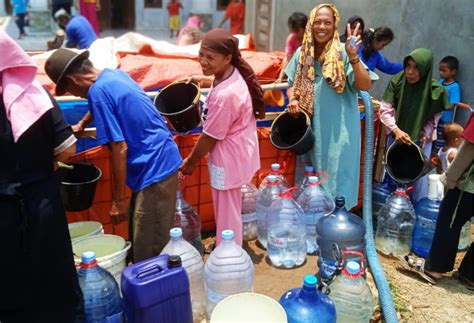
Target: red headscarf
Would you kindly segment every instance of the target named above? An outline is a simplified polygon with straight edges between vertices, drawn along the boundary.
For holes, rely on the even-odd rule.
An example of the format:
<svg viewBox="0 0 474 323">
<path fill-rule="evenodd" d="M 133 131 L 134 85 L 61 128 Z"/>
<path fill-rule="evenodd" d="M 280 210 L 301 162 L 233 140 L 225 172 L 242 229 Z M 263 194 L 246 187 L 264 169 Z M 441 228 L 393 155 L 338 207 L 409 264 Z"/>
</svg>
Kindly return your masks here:
<svg viewBox="0 0 474 323">
<path fill-rule="evenodd" d="M 474 114 L 471 113 L 470 119 L 468 121 L 465 127 L 463 134 L 463 138 L 467 141 L 472 144 L 474 144 Z"/>
<path fill-rule="evenodd" d="M 238 45 L 238 39 L 228 32 L 223 29 L 213 29 L 205 35 L 201 43 L 201 48 L 208 49 L 226 55 L 232 55 L 231 64 L 236 67 L 244 79 L 251 95 L 254 114 L 257 119 L 264 119 L 265 115 L 265 109 L 262 89 L 251 67 L 242 57 Z"/>
</svg>

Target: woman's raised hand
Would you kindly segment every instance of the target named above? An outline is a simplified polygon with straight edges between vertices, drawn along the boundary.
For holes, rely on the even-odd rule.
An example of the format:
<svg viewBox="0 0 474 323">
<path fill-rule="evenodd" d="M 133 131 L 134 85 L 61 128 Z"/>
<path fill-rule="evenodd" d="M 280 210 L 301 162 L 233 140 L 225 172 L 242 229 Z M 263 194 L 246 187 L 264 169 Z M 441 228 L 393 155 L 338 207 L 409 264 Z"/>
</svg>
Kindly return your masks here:
<svg viewBox="0 0 474 323">
<path fill-rule="evenodd" d="M 404 144 L 411 145 L 412 143 L 410 136 L 405 132 L 398 128 L 395 128 L 393 131 L 394 137 L 395 135 L 395 140 L 399 141 Z"/>
<path fill-rule="evenodd" d="M 348 55 L 349 59 L 353 59 L 357 57 L 357 53 L 359 46 L 362 42 L 361 37 L 358 33 L 360 26 L 358 22 L 353 32 L 352 32 L 350 24 L 347 24 L 347 37 L 345 45 L 345 48 Z"/>
</svg>

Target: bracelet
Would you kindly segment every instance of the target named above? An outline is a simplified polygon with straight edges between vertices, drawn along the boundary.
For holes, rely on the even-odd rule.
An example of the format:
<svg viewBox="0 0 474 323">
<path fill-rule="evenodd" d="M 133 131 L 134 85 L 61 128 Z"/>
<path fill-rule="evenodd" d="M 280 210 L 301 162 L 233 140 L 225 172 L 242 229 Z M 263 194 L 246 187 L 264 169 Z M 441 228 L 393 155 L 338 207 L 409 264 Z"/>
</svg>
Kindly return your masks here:
<svg viewBox="0 0 474 323">
<path fill-rule="evenodd" d="M 360 59 L 357 55 L 357 57 L 350 59 L 349 60 L 350 64 L 354 65 L 355 64 L 356 64 L 360 62 Z"/>
</svg>

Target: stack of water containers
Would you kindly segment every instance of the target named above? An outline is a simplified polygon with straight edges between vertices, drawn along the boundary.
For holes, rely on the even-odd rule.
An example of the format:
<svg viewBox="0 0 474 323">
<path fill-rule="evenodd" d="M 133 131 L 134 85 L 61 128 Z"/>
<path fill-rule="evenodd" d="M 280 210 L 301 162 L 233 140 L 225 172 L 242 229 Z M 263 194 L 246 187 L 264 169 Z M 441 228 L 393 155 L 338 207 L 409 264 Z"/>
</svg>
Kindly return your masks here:
<svg viewBox="0 0 474 323">
<path fill-rule="evenodd" d="M 194 321 L 199 321 L 205 319 L 205 300 L 206 302 L 204 283 L 204 263 L 200 254 L 192 245 L 183 239 L 183 233 L 181 228 L 174 228 L 170 230 L 170 240 L 163 250 L 161 254 L 175 255 L 180 257 L 182 261 L 182 266 L 185 270 L 188 276 L 191 296 L 191 301 Z"/>
<path fill-rule="evenodd" d="M 439 212 L 439 209 L 444 192 L 444 188 L 442 184 L 439 180 L 440 175 L 432 174 L 428 176 L 429 182 L 429 188 L 428 195 L 417 202 L 415 206 L 416 222 L 413 232 L 412 249 L 414 253 L 421 257 L 426 258 L 429 254 L 435 231 Z"/>
<path fill-rule="evenodd" d="M 265 248 L 267 248 L 267 219 L 270 212 L 271 206 L 274 201 L 280 198 L 280 192 L 279 181 L 278 177 L 274 175 L 269 175 L 265 180 L 265 187 L 262 192 L 258 196 L 256 205 L 257 225 L 258 226 L 257 230 L 258 240 L 261 245 Z"/>
<path fill-rule="evenodd" d="M 257 238 L 257 224 L 256 205 L 257 199 L 259 192 L 257 188 L 251 182 L 250 184 L 246 184 L 241 187 L 242 199 L 242 209 L 241 213 L 243 225 L 243 240 L 247 241 L 252 240 Z"/>
<path fill-rule="evenodd" d="M 297 202 L 301 207 L 304 213 L 304 222 L 306 226 L 306 236 L 307 254 L 315 254 L 318 250 L 316 228 L 316 224 L 320 218 L 333 212 L 335 205 L 333 200 L 329 194 L 320 186 L 319 178 L 315 176 L 308 176 L 306 183 L 306 187 L 303 192 L 299 195 Z"/>
<path fill-rule="evenodd" d="M 194 246 L 199 252 L 202 255 L 204 251 L 201 240 L 201 220 L 199 215 L 184 198 L 183 194 L 181 189 L 177 189 L 177 193 L 174 226 L 182 229 L 183 234 L 183 238 Z M 182 186 L 182 180 L 180 180 L 180 186 Z"/>
<path fill-rule="evenodd" d="M 303 179 L 300 183 L 295 183 L 295 185 L 298 189 L 293 192 L 293 197 L 296 201 L 298 198 L 302 193 L 308 185 L 308 181 L 310 176 L 316 176 L 315 174 L 314 167 L 312 166 L 308 165 L 304 167 L 304 174 Z"/>
<path fill-rule="evenodd" d="M 317 278 L 312 275 L 306 275 L 304 278 L 304 282 L 302 288 L 291 289 L 283 294 L 280 299 L 280 303 L 283 307 L 288 317 L 288 323 L 318 322 L 331 323 L 336 322 L 336 312 L 334 304 L 329 297 L 317 290 Z"/>
<path fill-rule="evenodd" d="M 78 274 L 79 284 L 83 293 L 85 317 L 85 322 L 102 322 L 119 323 L 123 321 L 123 312 L 119 288 L 117 283 L 113 276 L 106 270 L 98 266 L 95 256 L 95 252 L 90 251 L 82 253 L 82 260 Z"/>
<path fill-rule="evenodd" d="M 272 163 L 274 164 L 271 164 L 271 169 L 267 176 L 262 180 L 260 185 L 259 188 L 260 191 L 263 191 L 267 185 L 268 181 L 269 176 L 276 176 L 278 180 L 280 188 L 285 191 L 289 186 L 288 182 L 285 176 L 283 175 L 280 164 L 276 163 Z"/>
<path fill-rule="evenodd" d="M 234 234 L 232 230 L 223 230 L 221 234 L 221 242 L 210 255 L 205 265 L 204 273 L 207 292 L 207 313 L 210 318 L 215 306 L 224 298 L 231 295 L 244 292 L 252 292 L 255 273 L 252 261 L 246 251 L 234 242 Z"/>
<path fill-rule="evenodd" d="M 373 313 L 374 305 L 374 300 L 369 286 L 362 276 L 363 272 L 359 263 L 353 261 L 349 261 L 340 275 L 338 275 L 330 286 L 330 297 L 335 305 L 337 318 L 337 322 L 346 323 L 364 323 L 369 322 Z"/>
<path fill-rule="evenodd" d="M 267 218 L 267 246 L 268 256 L 274 266 L 279 267 L 292 268 L 301 265 L 306 259 L 306 227 L 303 221 L 303 212 L 300 206 L 293 200 L 291 190 L 286 190 L 280 194 L 280 199 L 273 201 L 270 211 Z"/>
<path fill-rule="evenodd" d="M 388 197 L 386 202 L 383 207 L 379 210 L 378 218 L 378 222 L 375 240 L 376 248 L 381 252 L 388 255 L 400 256 L 408 254 L 411 249 L 413 228 L 415 224 L 416 218 L 415 212 L 405 187 L 401 186 L 393 193 Z"/>
</svg>

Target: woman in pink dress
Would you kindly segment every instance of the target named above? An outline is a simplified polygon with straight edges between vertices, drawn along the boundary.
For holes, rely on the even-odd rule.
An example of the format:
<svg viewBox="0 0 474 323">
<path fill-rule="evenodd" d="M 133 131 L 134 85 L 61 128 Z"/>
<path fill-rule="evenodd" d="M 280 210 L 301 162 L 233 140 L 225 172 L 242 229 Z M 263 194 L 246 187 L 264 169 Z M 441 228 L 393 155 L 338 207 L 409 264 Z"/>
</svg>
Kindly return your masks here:
<svg viewBox="0 0 474 323">
<path fill-rule="evenodd" d="M 75 4 L 81 15 L 83 16 L 89 21 L 93 28 L 97 36 L 99 36 L 100 32 L 99 21 L 98 22 L 97 12 L 100 11 L 100 0 L 78 0 L 80 1 L 75 0 Z"/>
<path fill-rule="evenodd" d="M 241 185 L 250 183 L 254 174 L 260 167 L 259 148 L 256 127 L 256 118 L 264 118 L 265 114 L 262 90 L 251 67 L 243 59 L 238 48 L 238 40 L 228 32 L 222 29 L 213 29 L 203 37 L 199 54 L 199 59 L 204 75 L 188 77 L 187 82 L 211 82 L 212 86 L 203 109 L 204 118 L 203 131 L 189 156 L 183 161 L 182 168 L 183 174 L 191 174 L 201 158 L 208 154 L 208 162 L 211 184 L 215 219 L 217 227 L 217 244 L 220 244 L 220 235 L 223 230 L 230 229 L 234 231 L 236 242 L 242 246 L 242 231 L 241 210 L 242 206 L 241 191 Z"/>
</svg>

